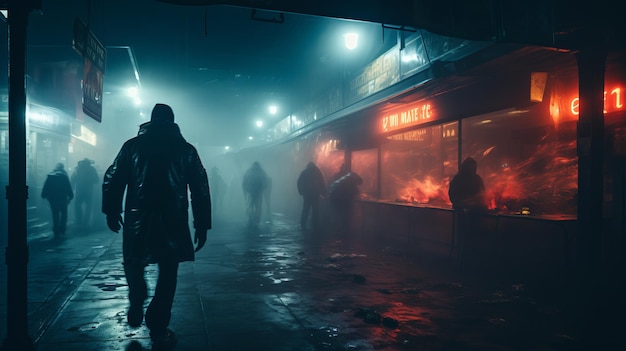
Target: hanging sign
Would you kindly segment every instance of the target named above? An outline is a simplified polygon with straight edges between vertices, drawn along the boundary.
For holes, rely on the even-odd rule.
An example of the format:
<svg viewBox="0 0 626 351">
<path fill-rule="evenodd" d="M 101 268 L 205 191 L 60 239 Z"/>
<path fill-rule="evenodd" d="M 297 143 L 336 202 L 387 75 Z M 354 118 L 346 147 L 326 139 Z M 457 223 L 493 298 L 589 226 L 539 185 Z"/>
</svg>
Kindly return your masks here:
<svg viewBox="0 0 626 351">
<path fill-rule="evenodd" d="M 80 19 L 76 18 L 74 24 L 74 30 L 72 46 L 77 52 L 83 56 L 84 60 L 82 87 L 82 102 L 83 112 L 97 121 L 101 123 L 102 113 L 102 107 L 103 85 L 106 57 L 106 49 Z"/>
</svg>

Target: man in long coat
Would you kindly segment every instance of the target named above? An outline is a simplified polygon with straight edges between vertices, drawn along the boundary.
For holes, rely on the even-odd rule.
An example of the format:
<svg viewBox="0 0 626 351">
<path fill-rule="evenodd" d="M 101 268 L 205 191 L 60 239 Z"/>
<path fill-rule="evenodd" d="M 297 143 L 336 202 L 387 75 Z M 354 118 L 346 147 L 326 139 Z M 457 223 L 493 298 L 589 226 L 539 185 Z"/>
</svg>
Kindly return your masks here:
<svg viewBox="0 0 626 351">
<path fill-rule="evenodd" d="M 300 226 L 301 230 L 306 230 L 309 213 L 311 213 L 311 219 L 313 230 L 319 230 L 319 205 L 320 199 L 326 195 L 326 185 L 323 175 L 314 162 L 309 162 L 304 170 L 300 174 L 297 180 L 297 188 L 299 193 L 303 198 L 303 205 L 300 220 Z"/>
<path fill-rule="evenodd" d="M 146 310 L 145 321 L 155 346 L 168 346 L 174 344 L 176 339 L 174 333 L 168 328 L 177 280 L 178 262 L 194 261 L 194 240 L 196 252 L 206 243 L 207 231 L 212 227 L 210 191 L 206 171 L 202 164 L 196 149 L 183 138 L 178 125 L 174 123 L 174 114 L 170 106 L 157 103 L 152 112 L 151 120 L 140 127 L 139 135 L 125 142 L 111 166 L 107 170 L 104 177 L 102 211 L 107 217 L 107 226 L 116 233 L 123 225 L 123 247 L 124 269 L 129 288 L 130 305 L 127 317 L 130 326 L 139 327 L 143 320 L 143 305 L 147 295 L 147 287 L 144 277 L 144 270 L 147 264 L 158 264 L 159 274 L 154 296 Z M 188 191 L 190 191 L 195 233 L 193 242 L 188 224 Z M 126 193 L 125 207 L 121 208 L 125 191 Z"/>
</svg>

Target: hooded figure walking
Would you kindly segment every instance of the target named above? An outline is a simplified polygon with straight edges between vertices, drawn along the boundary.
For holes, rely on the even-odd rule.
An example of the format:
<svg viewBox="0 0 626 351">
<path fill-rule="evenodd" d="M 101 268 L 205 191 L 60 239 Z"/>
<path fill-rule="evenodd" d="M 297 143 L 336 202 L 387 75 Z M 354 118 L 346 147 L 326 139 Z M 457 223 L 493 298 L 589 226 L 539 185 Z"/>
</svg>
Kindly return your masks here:
<svg viewBox="0 0 626 351">
<path fill-rule="evenodd" d="M 307 225 L 309 213 L 311 213 L 311 220 L 312 226 L 315 231 L 319 231 L 319 205 L 320 199 L 326 196 L 326 187 L 324 178 L 322 173 L 314 162 L 309 162 L 304 170 L 300 174 L 297 181 L 297 188 L 299 193 L 303 199 L 303 206 L 300 219 L 300 230 L 307 230 Z"/>
<path fill-rule="evenodd" d="M 139 327 L 144 319 L 144 302 L 148 295 L 144 272 L 145 267 L 149 264 L 158 264 L 159 273 L 154 295 L 145 313 L 146 326 L 150 329 L 150 336 L 155 347 L 169 347 L 177 341 L 174 332 L 168 328 L 176 287 L 179 262 L 194 261 L 195 253 L 205 245 L 208 230 L 212 227 L 210 188 L 206 172 L 196 149 L 183 138 L 178 125 L 174 123 L 174 114 L 170 106 L 163 104 L 156 104 L 152 112 L 151 121 L 141 125 L 137 136 L 125 142 L 112 164 L 104 175 L 102 212 L 106 214 L 108 228 L 117 233 L 123 226 L 123 265 L 129 289 L 129 307 L 127 321 L 131 327 Z M 193 242 L 188 224 L 188 191 L 190 191 L 195 233 Z M 121 203 L 126 191 L 125 207 Z"/>
<path fill-rule="evenodd" d="M 69 178 L 64 168 L 64 163 L 57 163 L 52 172 L 48 174 L 41 193 L 42 198 L 47 199 L 49 203 L 52 215 L 53 225 L 53 233 L 55 239 L 62 239 L 65 235 L 69 202 L 73 199 L 74 195 Z"/>
</svg>

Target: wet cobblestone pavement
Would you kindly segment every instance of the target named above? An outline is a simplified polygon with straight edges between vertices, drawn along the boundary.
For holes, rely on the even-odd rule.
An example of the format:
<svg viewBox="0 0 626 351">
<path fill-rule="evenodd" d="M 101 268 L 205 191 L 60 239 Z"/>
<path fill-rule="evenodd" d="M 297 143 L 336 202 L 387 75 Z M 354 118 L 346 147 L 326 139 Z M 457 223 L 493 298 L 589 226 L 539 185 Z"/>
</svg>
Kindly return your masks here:
<svg viewBox="0 0 626 351">
<path fill-rule="evenodd" d="M 171 326 L 179 338 L 174 350 L 457 350 L 576 350 L 576 339 L 571 335 L 558 307 L 531 283 L 520 281 L 493 280 L 454 269 L 447 261 L 412 257 L 398 248 L 375 244 L 354 234 L 300 232 L 295 224 L 279 218 L 252 231 L 238 223 L 219 223 L 209 233 L 207 244 L 198 254 L 196 262 L 181 264 Z M 65 242 L 57 243 L 41 238 L 30 242 L 32 259 L 29 265 L 29 331 L 40 351 L 105 350 L 152 350 L 146 326 L 131 328 L 126 324 L 127 288 L 121 263 L 121 235 L 100 230 L 71 236 Z M 150 266 L 146 276 L 152 289 L 156 278 L 156 266 Z M 3 304 L 2 337 L 5 338 L 6 308 Z M 2 296 L 6 302 L 6 279 L 3 271 Z"/>
</svg>

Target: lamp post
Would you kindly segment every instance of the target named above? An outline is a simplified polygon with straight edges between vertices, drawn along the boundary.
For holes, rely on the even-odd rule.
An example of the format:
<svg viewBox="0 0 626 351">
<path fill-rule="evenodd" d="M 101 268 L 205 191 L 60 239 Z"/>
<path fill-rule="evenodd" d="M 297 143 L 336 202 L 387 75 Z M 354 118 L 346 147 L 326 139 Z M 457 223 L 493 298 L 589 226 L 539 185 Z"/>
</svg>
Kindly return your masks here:
<svg viewBox="0 0 626 351">
<path fill-rule="evenodd" d="M 6 189 L 6 197 L 8 201 L 8 243 L 6 251 L 7 277 L 7 336 L 2 345 L 2 351 L 35 350 L 35 346 L 28 333 L 27 296 L 27 275 L 28 253 L 26 222 L 26 212 L 28 193 L 28 188 L 26 184 L 26 95 L 25 86 L 26 60 L 26 46 L 28 19 L 31 12 L 42 7 L 39 0 L 10 0 L 0 3 L 2 9 L 8 9 L 9 47 L 9 177 L 9 184 Z"/>
</svg>

